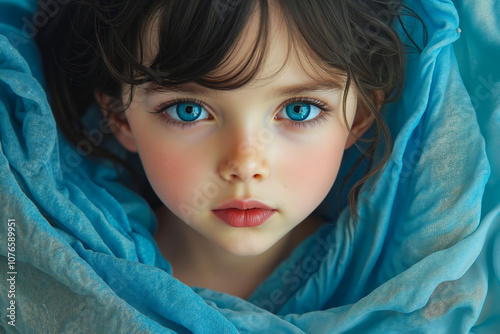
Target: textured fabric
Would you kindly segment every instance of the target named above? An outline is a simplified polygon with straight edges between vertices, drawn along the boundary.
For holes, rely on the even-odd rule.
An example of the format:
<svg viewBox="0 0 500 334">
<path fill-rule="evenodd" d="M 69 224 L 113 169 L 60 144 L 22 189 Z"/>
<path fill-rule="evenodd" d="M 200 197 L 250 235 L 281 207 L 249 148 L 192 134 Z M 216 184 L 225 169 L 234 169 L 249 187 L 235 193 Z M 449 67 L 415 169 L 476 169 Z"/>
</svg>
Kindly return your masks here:
<svg viewBox="0 0 500 334">
<path fill-rule="evenodd" d="M 89 145 L 81 141 L 77 147 L 68 144 L 57 130 L 47 99 L 36 46 L 31 40 L 42 21 L 33 1 L 0 1 L 0 6 L 0 235 L 0 321 L 2 331 L 12 333 L 238 333 L 386 333 L 394 330 L 409 333 L 499 333 L 500 329 L 500 129 L 500 68 L 496 63 L 500 53 L 500 4 L 494 1 L 450 0 L 418 0 L 407 3 L 424 20 L 428 39 L 418 21 L 405 16 L 413 41 L 424 49 L 419 53 L 407 35 L 399 32 L 408 48 L 405 87 L 398 101 L 386 106 L 385 115 L 394 140 L 394 150 L 379 181 L 371 180 L 360 194 L 360 221 L 355 225 L 348 210 L 335 211 L 342 199 L 332 193 L 321 206 L 332 219 L 298 247 L 251 296 L 248 301 L 205 289 L 190 288 L 172 277 L 169 263 L 160 255 L 153 239 L 157 221 L 148 205 L 113 168 L 95 164 L 87 158 Z M 15 223 L 15 268 L 9 267 L 8 222 Z M 93 122 L 94 140 L 105 131 L 89 109 L 89 122 Z M 348 150 L 341 170 L 346 171 L 357 154 Z M 13 287 L 7 273 L 15 271 L 15 299 L 7 294 Z M 7 307 L 15 300 L 15 328 Z"/>
</svg>

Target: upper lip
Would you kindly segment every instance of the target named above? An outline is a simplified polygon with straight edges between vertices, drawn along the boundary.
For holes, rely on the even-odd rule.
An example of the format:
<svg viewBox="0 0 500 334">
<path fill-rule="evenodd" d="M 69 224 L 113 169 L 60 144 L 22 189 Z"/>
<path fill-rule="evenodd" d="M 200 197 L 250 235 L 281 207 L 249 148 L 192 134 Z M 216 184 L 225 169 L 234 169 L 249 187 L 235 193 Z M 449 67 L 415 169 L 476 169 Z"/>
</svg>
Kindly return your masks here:
<svg viewBox="0 0 500 334">
<path fill-rule="evenodd" d="M 272 208 L 257 200 L 252 199 L 246 200 L 242 200 L 234 199 L 224 203 L 218 207 L 213 210 L 235 209 L 243 210 L 252 209 L 256 209 L 254 208 L 260 209 L 273 210 Z"/>
</svg>

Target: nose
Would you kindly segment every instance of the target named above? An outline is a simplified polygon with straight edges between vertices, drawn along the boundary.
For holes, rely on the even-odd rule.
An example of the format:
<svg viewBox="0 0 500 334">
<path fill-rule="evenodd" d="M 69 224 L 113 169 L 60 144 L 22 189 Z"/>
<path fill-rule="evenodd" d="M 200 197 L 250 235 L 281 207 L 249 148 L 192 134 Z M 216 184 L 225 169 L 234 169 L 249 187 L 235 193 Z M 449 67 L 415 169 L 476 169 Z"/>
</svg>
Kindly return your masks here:
<svg viewBox="0 0 500 334">
<path fill-rule="evenodd" d="M 232 182 L 238 181 L 243 182 L 248 182 L 253 180 L 262 181 L 268 178 L 270 174 L 270 168 L 269 163 L 265 155 L 266 146 L 264 143 L 260 143 L 256 140 L 249 139 L 239 140 L 233 141 L 234 144 L 230 154 L 220 162 L 220 175 L 222 179 Z"/>
</svg>

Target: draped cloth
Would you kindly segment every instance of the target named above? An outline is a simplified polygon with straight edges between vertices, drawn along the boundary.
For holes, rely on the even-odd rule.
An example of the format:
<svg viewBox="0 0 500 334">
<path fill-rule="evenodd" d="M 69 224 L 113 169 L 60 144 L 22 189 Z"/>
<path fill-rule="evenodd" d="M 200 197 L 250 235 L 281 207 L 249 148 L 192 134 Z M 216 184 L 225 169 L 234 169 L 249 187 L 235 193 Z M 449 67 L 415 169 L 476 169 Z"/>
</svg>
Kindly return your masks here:
<svg viewBox="0 0 500 334">
<path fill-rule="evenodd" d="M 47 98 L 40 58 L 33 38 L 50 13 L 37 11 L 35 1 L 1 1 L 0 6 L 0 209 L 0 331 L 11 333 L 238 333 L 385 333 L 392 331 L 423 333 L 500 333 L 500 135 L 500 66 L 495 65 L 500 55 L 500 3 L 495 1 L 451 0 L 417 0 L 406 3 L 424 21 L 426 30 L 413 17 L 403 17 L 409 37 L 396 21 L 395 26 L 407 48 L 404 89 L 396 101 L 384 107 L 384 115 L 394 140 L 391 156 L 379 178 L 367 181 L 360 193 L 360 219 L 356 224 L 348 208 L 336 210 L 343 200 L 335 187 L 321 206 L 329 220 L 315 234 L 309 237 L 245 300 L 206 289 L 187 286 L 172 277 L 170 264 L 161 256 L 153 238 L 157 222 L 149 205 L 113 167 L 96 163 L 88 158 L 90 144 L 82 141 L 76 146 L 68 144 L 57 128 Z M 99 140 L 106 130 L 89 108 L 90 140 Z M 359 153 L 354 149 L 347 151 L 340 175 L 346 171 Z M 12 317 L 12 300 L 15 304 L 15 322 Z M 386 148 L 379 144 L 376 155 Z"/>
</svg>

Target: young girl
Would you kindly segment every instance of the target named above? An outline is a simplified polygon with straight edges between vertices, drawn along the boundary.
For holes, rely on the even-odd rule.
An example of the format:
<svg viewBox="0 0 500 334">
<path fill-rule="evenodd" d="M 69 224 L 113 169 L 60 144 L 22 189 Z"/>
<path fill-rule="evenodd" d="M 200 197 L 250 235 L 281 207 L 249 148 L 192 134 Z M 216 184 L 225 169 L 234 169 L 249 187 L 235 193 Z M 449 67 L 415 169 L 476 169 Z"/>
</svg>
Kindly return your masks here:
<svg viewBox="0 0 500 334">
<path fill-rule="evenodd" d="M 413 0 L 405 3 L 417 12 L 425 26 L 394 1 L 369 0 L 309 1 L 197 1 L 191 0 L 133 1 L 47 0 L 43 2 L 0 0 L 0 270 L 8 276 L 0 281 L 0 326 L 8 332 L 33 333 L 378 333 L 399 332 L 498 333 L 500 214 L 498 195 L 497 139 L 497 77 L 489 48 L 477 47 L 494 39 L 495 9 L 458 28 L 457 0 Z M 462 43 L 462 61 L 469 66 L 470 90 L 465 89 L 453 47 L 456 40 Z M 463 1 L 464 19 L 488 3 Z M 405 86 L 396 100 L 403 74 L 401 43 L 405 43 Z M 28 37 L 37 36 L 45 70 L 43 79 L 36 46 Z M 143 187 L 143 170 L 157 197 Z"/>
<path fill-rule="evenodd" d="M 154 207 L 158 223 L 155 239 L 162 254 L 172 266 L 174 276 L 187 285 L 212 289 L 246 299 L 301 242 L 314 233 L 325 222 L 316 211 L 336 181 L 344 152 L 361 140 L 370 143 L 361 151 L 374 165 L 364 164 L 364 173 L 351 190 L 351 209 L 356 216 L 356 197 L 360 186 L 370 177 L 375 177 L 389 155 L 373 159 L 374 145 L 382 138 L 389 149 L 389 137 L 380 112 L 383 104 L 393 99 L 402 82 L 403 56 L 401 42 L 390 25 L 400 12 L 400 4 L 395 1 L 352 0 L 336 1 L 269 1 L 181 0 L 96 2 L 79 0 L 60 7 L 59 13 L 38 35 L 53 111 L 59 126 L 68 139 L 76 145 L 86 138 L 83 116 L 94 100 L 109 121 L 115 137 L 127 151 L 138 153 L 148 180 L 162 204 Z M 128 165 L 98 143 L 91 150 L 95 156 Z M 371 128 L 371 135 L 360 139 Z M 48 2 L 39 1 L 41 9 Z"/>
</svg>

